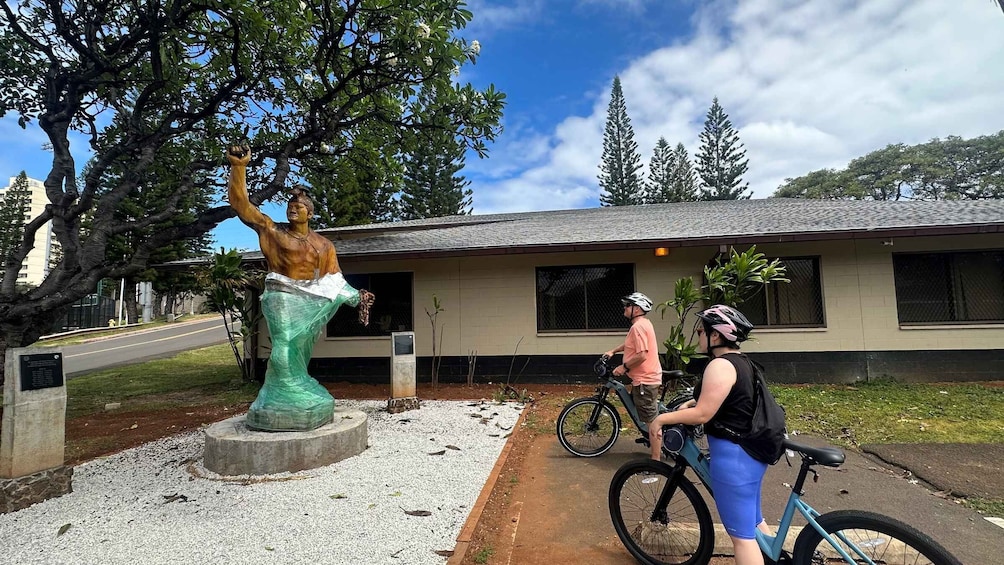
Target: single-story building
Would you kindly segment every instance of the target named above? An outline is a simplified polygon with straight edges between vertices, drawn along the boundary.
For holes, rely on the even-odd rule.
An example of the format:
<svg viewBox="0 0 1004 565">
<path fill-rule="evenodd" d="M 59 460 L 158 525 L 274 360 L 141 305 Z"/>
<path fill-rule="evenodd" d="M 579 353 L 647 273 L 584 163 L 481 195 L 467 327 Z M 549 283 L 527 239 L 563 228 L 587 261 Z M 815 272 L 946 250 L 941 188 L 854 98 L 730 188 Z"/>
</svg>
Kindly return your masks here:
<svg viewBox="0 0 1004 565">
<path fill-rule="evenodd" d="M 791 283 L 773 285 L 741 308 L 758 327 L 743 348 L 764 365 L 771 380 L 779 382 L 849 382 L 887 378 L 905 381 L 967 381 L 1004 379 L 1004 200 L 922 202 L 834 201 L 773 198 L 451 217 L 318 230 L 335 242 L 343 272 L 351 284 L 377 294 L 369 328 L 355 322 L 355 311 L 344 307 L 331 321 L 315 347 L 310 373 L 319 378 L 379 382 L 389 380 L 391 331 L 415 330 L 419 380 L 429 380 L 434 333 L 429 317 L 436 297 L 442 308 L 436 320 L 437 350 L 442 356 L 440 381 L 465 382 L 473 358 L 475 381 L 590 381 L 594 359 L 621 342 L 627 326 L 618 298 L 637 289 L 659 302 L 671 299 L 676 279 L 692 276 L 699 284 L 704 268 L 719 252 L 755 246 L 769 258 L 781 258 Z M 673 320 L 650 314 L 660 339 L 666 336 Z M 268 351 L 267 337 L 255 347 L 258 369 L 264 372 Z"/>
</svg>

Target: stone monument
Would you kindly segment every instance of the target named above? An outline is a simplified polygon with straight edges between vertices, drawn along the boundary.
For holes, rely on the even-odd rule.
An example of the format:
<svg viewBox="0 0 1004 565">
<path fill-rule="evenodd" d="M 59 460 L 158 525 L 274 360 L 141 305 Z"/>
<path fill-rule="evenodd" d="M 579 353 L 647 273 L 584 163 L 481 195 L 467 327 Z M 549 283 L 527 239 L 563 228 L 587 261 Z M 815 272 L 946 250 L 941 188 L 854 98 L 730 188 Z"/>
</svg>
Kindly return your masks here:
<svg viewBox="0 0 1004 565">
<path fill-rule="evenodd" d="M 416 377 L 415 334 L 410 332 L 392 332 L 391 337 L 391 397 L 388 401 L 388 412 L 395 413 L 421 408 L 416 393 Z"/>
<path fill-rule="evenodd" d="M 208 428 L 205 461 L 208 469 L 223 474 L 256 474 L 300 470 L 324 465 L 361 452 L 366 446 L 366 415 L 358 411 L 335 411 L 333 397 L 306 371 L 314 345 L 324 326 L 343 303 L 358 307 L 360 323 L 367 324 L 374 296 L 366 290 L 357 290 L 348 285 L 341 273 L 333 243 L 310 229 L 308 223 L 313 214 L 313 204 L 302 188 L 294 188 L 287 206 L 287 223 L 275 223 L 251 203 L 247 193 L 246 168 L 252 154 L 247 146 L 231 146 L 226 154 L 230 164 L 228 188 L 229 202 L 240 220 L 258 234 L 261 251 L 268 265 L 261 305 L 272 343 L 264 384 L 246 415 L 221 422 Z M 263 432 L 292 432 L 272 435 Z"/>
<path fill-rule="evenodd" d="M 64 466 L 64 448 L 66 393 L 62 363 L 63 356 L 60 348 L 10 348 L 6 354 L 2 429 L 0 433 L 0 513 L 13 512 L 44 500 L 72 492 L 72 467 Z"/>
</svg>

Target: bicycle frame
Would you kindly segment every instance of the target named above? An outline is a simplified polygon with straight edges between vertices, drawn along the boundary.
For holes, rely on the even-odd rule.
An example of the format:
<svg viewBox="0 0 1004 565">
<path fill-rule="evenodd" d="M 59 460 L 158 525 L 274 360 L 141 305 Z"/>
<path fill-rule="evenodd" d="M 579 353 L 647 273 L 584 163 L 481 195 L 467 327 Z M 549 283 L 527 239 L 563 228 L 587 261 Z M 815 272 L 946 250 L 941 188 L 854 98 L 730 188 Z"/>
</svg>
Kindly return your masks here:
<svg viewBox="0 0 1004 565">
<path fill-rule="evenodd" d="M 615 392 L 628 414 L 632 421 L 644 437 L 648 438 L 648 427 L 642 423 L 639 416 L 631 394 L 628 390 L 626 385 L 612 377 L 607 377 L 606 381 L 600 384 L 596 389 L 596 393 L 595 397 L 599 402 L 590 418 L 590 422 L 594 422 L 602 409 L 602 405 L 611 391 Z M 668 410 L 663 401 L 659 399 L 658 404 L 658 413 L 662 413 Z"/>
<path fill-rule="evenodd" d="M 647 430 L 642 425 L 632 398 L 631 394 L 625 385 L 613 378 L 608 377 L 605 382 L 599 385 L 596 390 L 596 398 L 601 402 L 596 407 L 593 414 L 591 416 L 590 421 L 595 421 L 602 409 L 602 402 L 605 401 L 611 391 L 615 392 L 636 427 L 647 434 Z"/>
<path fill-rule="evenodd" d="M 778 560 L 782 553 L 784 542 L 796 511 L 822 536 L 847 563 L 854 563 L 853 559 L 815 520 L 821 514 L 801 499 L 806 476 L 811 470 L 811 465 L 803 459 L 796 481 L 793 486 L 775 535 L 771 536 L 756 529 L 755 537 L 763 553 L 772 560 Z M 655 508 L 665 508 L 688 467 L 692 469 L 713 499 L 714 494 L 710 484 L 710 458 L 699 449 L 692 437 L 688 434 L 683 447 L 677 458 L 669 484 L 660 497 Z M 864 553 L 842 535 L 837 535 L 841 541 L 869 564 L 873 563 Z"/>
</svg>

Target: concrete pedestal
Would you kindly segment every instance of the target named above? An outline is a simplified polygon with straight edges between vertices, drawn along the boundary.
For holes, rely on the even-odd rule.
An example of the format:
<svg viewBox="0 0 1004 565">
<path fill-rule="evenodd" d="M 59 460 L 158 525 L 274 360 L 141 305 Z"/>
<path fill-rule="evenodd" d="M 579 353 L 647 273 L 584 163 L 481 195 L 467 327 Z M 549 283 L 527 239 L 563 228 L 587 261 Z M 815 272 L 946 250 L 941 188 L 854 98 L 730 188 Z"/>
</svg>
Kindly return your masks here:
<svg viewBox="0 0 1004 565">
<path fill-rule="evenodd" d="M 335 409 L 333 422 L 313 430 L 293 432 L 268 432 L 249 429 L 246 424 L 246 416 L 242 415 L 213 424 L 206 431 L 206 438 L 204 463 L 206 468 L 222 475 L 260 475 L 299 471 L 328 465 L 358 454 L 365 450 L 368 442 L 367 417 L 364 412 L 356 410 Z"/>
</svg>

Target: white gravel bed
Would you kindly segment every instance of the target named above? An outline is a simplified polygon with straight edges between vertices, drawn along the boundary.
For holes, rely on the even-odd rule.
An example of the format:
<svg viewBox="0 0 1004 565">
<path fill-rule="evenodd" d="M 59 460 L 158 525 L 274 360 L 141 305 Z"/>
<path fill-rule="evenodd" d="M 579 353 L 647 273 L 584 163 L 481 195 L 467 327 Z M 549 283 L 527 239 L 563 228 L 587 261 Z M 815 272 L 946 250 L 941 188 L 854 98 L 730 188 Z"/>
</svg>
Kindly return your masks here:
<svg viewBox="0 0 1004 565">
<path fill-rule="evenodd" d="M 362 410 L 368 415 L 368 448 L 360 455 L 326 467 L 289 474 L 254 477 L 220 477 L 202 467 L 204 432 L 181 434 L 75 467 L 72 493 L 0 517 L 0 563 L 7 564 L 297 564 L 442 564 L 447 560 L 435 551 L 451 550 L 522 409 L 522 405 L 463 401 L 424 401 L 420 409 L 389 415 L 385 401 L 338 401 L 339 406 Z M 405 511 L 427 511 L 430 516 L 410 515 Z"/>
</svg>

